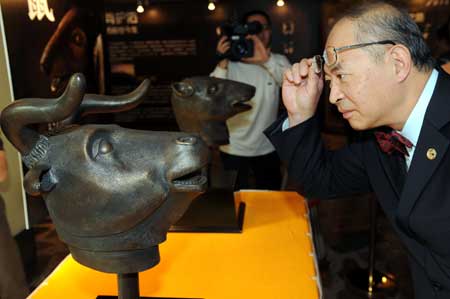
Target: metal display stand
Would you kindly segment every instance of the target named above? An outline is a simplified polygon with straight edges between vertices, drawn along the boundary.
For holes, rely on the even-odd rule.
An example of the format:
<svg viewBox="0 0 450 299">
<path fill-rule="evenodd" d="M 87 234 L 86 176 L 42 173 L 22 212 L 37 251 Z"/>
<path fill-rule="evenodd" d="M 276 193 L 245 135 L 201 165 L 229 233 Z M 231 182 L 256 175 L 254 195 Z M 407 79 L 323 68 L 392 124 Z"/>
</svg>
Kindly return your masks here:
<svg viewBox="0 0 450 299">
<path fill-rule="evenodd" d="M 223 167 L 218 149 L 211 149 L 211 160 L 208 171 L 210 186 L 207 191 L 196 198 L 193 201 L 181 219 L 170 228 L 169 232 L 204 232 L 227 233 L 238 233 L 242 232 L 245 210 L 245 204 L 241 202 L 236 208 L 234 197 L 234 186 L 237 174 L 235 171 L 226 171 Z"/>
<path fill-rule="evenodd" d="M 118 274 L 118 286 L 119 296 L 107 296 L 101 295 L 96 297 L 96 299 L 203 299 L 201 298 L 191 298 L 159 297 L 140 297 L 139 290 L 139 273 L 128 273 L 126 274 Z"/>
<path fill-rule="evenodd" d="M 350 288 L 365 298 L 390 298 L 395 297 L 397 290 L 397 284 L 394 275 L 381 272 L 375 269 L 375 258 L 376 238 L 377 216 L 377 211 L 378 207 L 377 202 L 374 198 L 370 198 L 370 225 L 369 248 L 369 259 L 368 268 L 358 268 L 351 272 L 347 277 L 350 284 Z"/>
<path fill-rule="evenodd" d="M 242 232 L 245 209 L 245 203 L 240 203 L 236 209 L 233 192 L 225 189 L 211 189 L 195 199 L 181 219 L 168 230 L 174 232 L 208 232 L 231 233 L 238 233 Z"/>
</svg>

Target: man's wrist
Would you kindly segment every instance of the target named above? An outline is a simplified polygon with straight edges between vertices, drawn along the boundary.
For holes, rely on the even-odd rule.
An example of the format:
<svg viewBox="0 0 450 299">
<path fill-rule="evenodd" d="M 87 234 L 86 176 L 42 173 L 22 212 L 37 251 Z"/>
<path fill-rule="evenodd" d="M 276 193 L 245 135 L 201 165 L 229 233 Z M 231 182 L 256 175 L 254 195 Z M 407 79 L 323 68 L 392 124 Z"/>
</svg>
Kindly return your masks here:
<svg viewBox="0 0 450 299">
<path fill-rule="evenodd" d="M 307 120 L 313 116 L 315 114 L 305 113 L 288 113 L 289 128 L 297 125 Z"/>
<path fill-rule="evenodd" d="M 228 68 L 228 59 L 224 59 L 222 60 L 218 63 L 218 65 L 219 67 L 225 70 Z"/>
</svg>

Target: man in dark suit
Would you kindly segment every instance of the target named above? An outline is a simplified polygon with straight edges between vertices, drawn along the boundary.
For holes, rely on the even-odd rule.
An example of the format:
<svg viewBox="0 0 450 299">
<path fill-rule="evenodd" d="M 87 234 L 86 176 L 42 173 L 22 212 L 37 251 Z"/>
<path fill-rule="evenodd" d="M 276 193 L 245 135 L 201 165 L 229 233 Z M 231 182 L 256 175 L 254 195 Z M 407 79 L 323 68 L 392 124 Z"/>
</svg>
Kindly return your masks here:
<svg viewBox="0 0 450 299">
<path fill-rule="evenodd" d="M 323 57 L 324 73 L 317 64 L 317 59 L 303 59 L 284 74 L 282 95 L 289 116 L 276 122 L 265 132 L 275 146 L 282 160 L 287 164 L 291 180 L 297 184 L 299 192 L 307 197 L 328 198 L 352 193 L 374 191 L 382 207 L 408 250 L 416 299 L 450 298 L 450 150 L 450 76 L 433 68 L 434 62 L 417 26 L 406 12 L 385 3 L 360 4 L 348 12 L 336 23 L 328 37 Z M 332 152 L 324 150 L 315 113 L 324 84 L 323 79 L 330 81 L 330 100 L 354 129 L 363 131 L 361 139 L 340 150 Z"/>
</svg>

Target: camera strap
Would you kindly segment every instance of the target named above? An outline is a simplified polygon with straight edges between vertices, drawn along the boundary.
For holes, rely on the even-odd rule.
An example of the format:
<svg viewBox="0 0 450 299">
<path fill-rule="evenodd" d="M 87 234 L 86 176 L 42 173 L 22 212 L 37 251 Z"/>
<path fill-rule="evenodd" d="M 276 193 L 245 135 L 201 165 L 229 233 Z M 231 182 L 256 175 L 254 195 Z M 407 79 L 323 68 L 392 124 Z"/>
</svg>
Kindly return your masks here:
<svg viewBox="0 0 450 299">
<path fill-rule="evenodd" d="M 216 56 L 217 61 L 220 61 L 228 57 L 227 56 L 226 54 L 219 53 L 221 52 L 216 51 L 215 58 Z"/>
<path fill-rule="evenodd" d="M 274 75 L 273 74 L 266 66 L 261 64 L 256 64 L 258 65 L 266 71 L 279 87 L 283 86 L 282 85 L 282 83 L 277 81 Z"/>
</svg>

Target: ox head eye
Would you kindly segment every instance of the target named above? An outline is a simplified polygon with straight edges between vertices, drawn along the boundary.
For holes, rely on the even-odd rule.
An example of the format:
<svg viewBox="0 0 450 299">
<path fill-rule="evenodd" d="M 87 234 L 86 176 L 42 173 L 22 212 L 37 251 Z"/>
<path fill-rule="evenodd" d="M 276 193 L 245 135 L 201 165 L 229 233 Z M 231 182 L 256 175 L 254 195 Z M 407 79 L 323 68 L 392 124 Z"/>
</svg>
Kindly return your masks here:
<svg viewBox="0 0 450 299">
<path fill-rule="evenodd" d="M 214 85 L 209 86 L 207 90 L 207 93 L 211 95 L 215 94 L 218 90 L 218 86 L 214 84 Z"/>
<path fill-rule="evenodd" d="M 73 43 L 79 47 L 84 47 L 86 43 L 86 35 L 84 32 L 84 31 L 77 27 L 71 32 L 71 36 L 70 38 L 72 43 Z"/>
<path fill-rule="evenodd" d="M 110 141 L 109 141 L 105 139 L 101 138 L 94 141 L 92 151 L 92 155 L 95 159 L 96 158 L 100 155 L 104 155 L 109 153 L 113 151 L 113 147 Z"/>
<path fill-rule="evenodd" d="M 193 85 L 188 82 L 181 81 L 183 82 L 179 82 L 172 84 L 172 88 L 175 93 L 179 96 L 185 98 L 191 97 L 195 92 L 195 89 Z"/>
<path fill-rule="evenodd" d="M 113 149 L 112 144 L 110 142 L 103 139 L 100 141 L 99 148 L 99 154 L 106 154 L 112 151 Z"/>
</svg>

